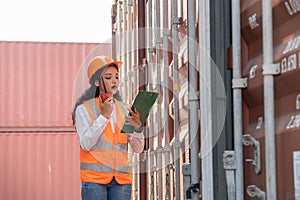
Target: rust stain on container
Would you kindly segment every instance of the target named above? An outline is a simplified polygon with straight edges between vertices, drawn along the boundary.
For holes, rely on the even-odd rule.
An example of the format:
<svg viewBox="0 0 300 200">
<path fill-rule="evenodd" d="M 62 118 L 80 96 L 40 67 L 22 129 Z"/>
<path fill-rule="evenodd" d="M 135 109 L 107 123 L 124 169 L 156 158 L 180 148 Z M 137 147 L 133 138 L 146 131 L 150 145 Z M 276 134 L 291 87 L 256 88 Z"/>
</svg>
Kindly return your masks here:
<svg viewBox="0 0 300 200">
<path fill-rule="evenodd" d="M 61 200 L 65 199 L 80 200 L 79 154 L 79 145 L 76 133 L 69 132 L 61 133 L 0 133 L 0 155 L 1 159 L 0 170 L 0 199 L 13 200 Z"/>
<path fill-rule="evenodd" d="M 61 43 L 39 42 L 2 42 L 0 44 L 0 89 L 1 93 L 0 100 L 0 127 L 1 131 L 14 131 L 16 128 L 21 129 L 24 127 L 29 130 L 31 129 L 59 127 L 63 128 L 72 126 L 71 116 L 72 108 L 72 99 L 73 87 L 76 74 L 84 62 L 93 52 L 97 54 L 110 54 L 111 44 L 81 43 Z"/>
<path fill-rule="evenodd" d="M 274 78 L 275 94 L 275 123 L 276 145 L 277 186 L 277 195 L 278 199 L 295 199 L 293 165 L 293 152 L 300 149 L 300 136 L 299 132 L 300 122 L 300 89 L 299 85 L 300 67 L 300 27 L 297 25 L 300 20 L 300 15 L 293 9 L 288 1 L 280 0 L 272 1 L 273 11 L 273 53 L 274 63 L 280 64 L 281 73 Z M 263 83 L 262 66 L 263 62 L 262 41 L 262 20 L 261 1 L 243 1 L 241 18 L 242 28 L 242 36 L 245 43 L 242 48 L 243 57 L 248 59 L 243 60 L 242 65 L 242 71 L 243 77 L 248 77 L 248 86 L 243 92 L 243 119 L 244 133 L 249 133 L 260 142 L 261 151 L 262 159 L 261 157 L 262 170 L 260 174 L 254 173 L 254 166 L 248 163 L 244 162 L 245 187 L 245 192 L 248 185 L 253 184 L 266 192 L 266 182 L 265 178 L 266 174 L 265 163 L 265 135 L 264 128 Z M 253 158 L 253 147 L 244 147 L 244 159 Z M 244 199 L 251 199 L 246 193 Z"/>
</svg>

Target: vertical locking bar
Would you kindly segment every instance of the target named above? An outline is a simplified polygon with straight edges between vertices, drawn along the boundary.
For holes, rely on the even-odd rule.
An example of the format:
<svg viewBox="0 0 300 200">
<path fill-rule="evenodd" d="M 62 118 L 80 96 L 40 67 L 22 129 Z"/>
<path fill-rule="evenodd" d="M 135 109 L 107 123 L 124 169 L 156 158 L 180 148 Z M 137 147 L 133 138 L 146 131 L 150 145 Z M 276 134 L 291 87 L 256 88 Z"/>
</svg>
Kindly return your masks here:
<svg viewBox="0 0 300 200">
<path fill-rule="evenodd" d="M 190 186 L 191 182 L 191 164 L 189 163 L 185 163 L 183 164 L 182 165 L 183 184 L 183 188 L 185 192 L 184 193 L 184 200 L 191 199 L 191 195 L 190 192 L 192 191 L 188 191 L 188 187 Z"/>
<path fill-rule="evenodd" d="M 234 151 L 224 151 L 223 156 L 223 160 L 224 168 L 226 172 L 226 178 L 228 193 L 228 200 L 235 200 L 236 198 L 236 190 L 235 175 L 235 171 L 237 168 L 237 166 L 236 155 Z"/>
</svg>

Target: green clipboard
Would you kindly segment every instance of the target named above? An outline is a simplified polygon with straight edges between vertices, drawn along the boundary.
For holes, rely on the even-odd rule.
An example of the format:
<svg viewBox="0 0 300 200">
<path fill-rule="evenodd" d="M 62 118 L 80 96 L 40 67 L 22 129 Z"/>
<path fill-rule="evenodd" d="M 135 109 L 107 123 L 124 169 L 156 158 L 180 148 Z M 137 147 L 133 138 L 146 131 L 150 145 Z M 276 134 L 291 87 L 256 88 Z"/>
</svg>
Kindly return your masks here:
<svg viewBox="0 0 300 200">
<path fill-rule="evenodd" d="M 144 126 L 146 125 L 146 120 L 152 107 L 154 104 L 158 96 L 158 93 L 154 92 L 143 91 L 139 91 L 139 92 L 135 99 L 131 108 L 133 111 L 135 107 L 136 109 L 140 115 L 140 119 L 143 127 Z M 129 125 L 124 125 L 121 131 L 123 133 L 133 133 L 134 131 L 134 127 Z"/>
</svg>

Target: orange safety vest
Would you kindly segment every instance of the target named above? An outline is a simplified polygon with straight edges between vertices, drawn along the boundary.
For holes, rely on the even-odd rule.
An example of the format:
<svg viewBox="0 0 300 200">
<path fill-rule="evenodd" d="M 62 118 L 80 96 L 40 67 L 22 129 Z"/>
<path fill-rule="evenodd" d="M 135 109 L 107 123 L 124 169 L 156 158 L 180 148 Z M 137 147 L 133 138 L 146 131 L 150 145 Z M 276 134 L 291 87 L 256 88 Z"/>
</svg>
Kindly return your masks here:
<svg viewBox="0 0 300 200">
<path fill-rule="evenodd" d="M 114 133 L 112 130 L 110 122 L 108 122 L 106 127 L 96 143 L 90 151 L 85 151 L 80 147 L 80 170 L 81 180 L 84 182 L 93 182 L 103 184 L 109 184 L 114 176 L 116 180 L 119 184 L 132 184 L 131 170 L 130 163 L 128 157 L 128 144 L 127 135 L 120 132 L 120 128 L 124 123 L 125 119 L 125 115 L 123 110 L 127 108 L 125 106 L 122 102 L 116 101 L 116 112 L 117 124 Z M 99 98 L 95 98 L 84 102 L 93 123 L 101 113 Z"/>
</svg>

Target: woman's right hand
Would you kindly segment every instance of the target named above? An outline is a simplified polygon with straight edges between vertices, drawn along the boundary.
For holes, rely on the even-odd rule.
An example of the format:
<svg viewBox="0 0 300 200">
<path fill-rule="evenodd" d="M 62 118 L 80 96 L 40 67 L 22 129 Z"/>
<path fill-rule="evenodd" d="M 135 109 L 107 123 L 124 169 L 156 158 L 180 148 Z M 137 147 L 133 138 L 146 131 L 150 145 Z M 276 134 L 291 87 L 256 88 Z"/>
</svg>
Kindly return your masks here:
<svg viewBox="0 0 300 200">
<path fill-rule="evenodd" d="M 103 99 L 99 98 L 100 100 L 100 104 L 102 112 L 101 114 L 105 117 L 108 118 L 111 114 L 113 110 L 114 102 L 113 95 L 111 95 L 104 101 L 106 102 L 102 102 L 102 100 Z"/>
</svg>

